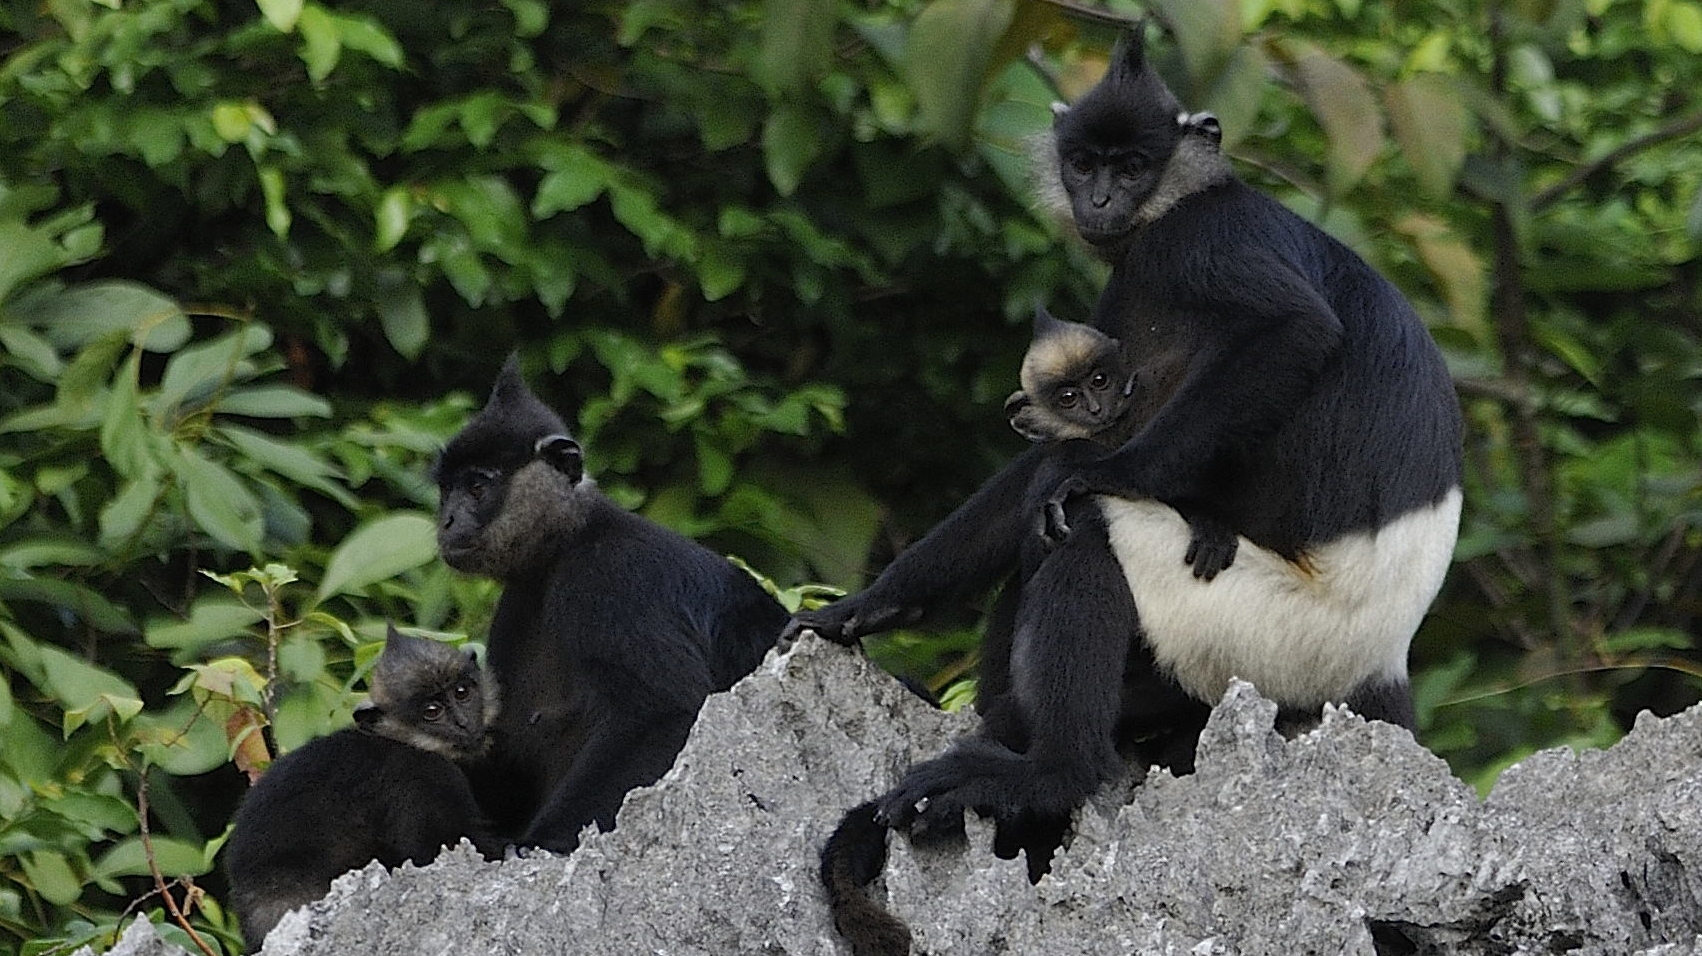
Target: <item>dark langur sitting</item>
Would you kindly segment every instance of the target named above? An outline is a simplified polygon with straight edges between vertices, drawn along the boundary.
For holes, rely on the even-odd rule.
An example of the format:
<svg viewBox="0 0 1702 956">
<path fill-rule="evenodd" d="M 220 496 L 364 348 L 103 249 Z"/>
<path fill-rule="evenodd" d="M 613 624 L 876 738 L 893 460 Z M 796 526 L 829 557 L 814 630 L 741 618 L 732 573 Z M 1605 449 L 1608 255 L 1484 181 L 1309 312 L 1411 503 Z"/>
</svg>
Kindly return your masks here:
<svg viewBox="0 0 1702 956">
<path fill-rule="evenodd" d="M 489 859 L 501 856 L 503 845 L 490 834 L 459 764 L 482 755 L 497 708 L 496 689 L 483 680 L 473 655 L 435 641 L 400 634 L 392 628 L 370 679 L 370 702 L 355 710 L 356 726 L 312 741 L 282 757 L 266 771 L 241 804 L 225 854 L 233 903 L 248 951 L 258 951 L 267 934 L 287 912 L 323 897 L 337 876 L 375 860 L 390 868 L 409 860 L 422 865 L 465 836 Z"/>
<path fill-rule="evenodd" d="M 911 767 L 895 789 L 851 811 L 829 842 L 822 870 L 837 920 L 860 955 L 902 953 L 903 926 L 849 885 L 878 875 L 883 825 L 918 836 L 959 829 L 965 808 L 993 817 L 1003 847 L 1021 846 L 1036 877 L 1074 809 L 1120 770 L 1124 752 L 1186 770 L 1209 706 L 1238 675 L 1279 704 L 1284 721 L 1315 718 L 1325 703 L 1342 701 L 1366 717 L 1413 727 L 1407 649 L 1450 563 L 1460 512 L 1461 416 L 1446 367 L 1418 316 L 1396 289 L 1350 249 L 1235 177 L 1208 127 L 1194 121 L 1145 62 L 1142 42 L 1135 36 L 1120 44 L 1106 78 L 1055 118 L 1050 176 L 1076 228 L 1113 266 L 1090 321 L 1135 359 L 1139 384 L 1128 412 L 1132 433 L 1118 450 L 1082 452 L 1079 441 L 1037 446 L 1017 459 L 893 563 L 864 591 L 794 618 L 793 625 L 843 642 L 922 619 L 927 612 L 1007 581 L 988 621 L 978 699 L 983 729 L 939 757 Z M 1208 585 L 1167 556 L 1185 548 L 1191 531 L 1179 505 L 1198 501 L 1241 535 L 1235 562 Z M 1037 524 L 1050 548 L 1031 547 Z"/>
<path fill-rule="evenodd" d="M 528 390 L 512 357 L 501 371 L 486 406 L 448 443 L 436 470 L 441 496 L 438 537 L 441 556 L 455 569 L 496 579 L 504 584 L 488 640 L 488 664 L 505 694 L 490 756 L 471 772 L 475 790 L 500 830 L 524 845 L 569 853 L 588 823 L 609 831 L 627 791 L 656 781 L 672 765 L 707 695 L 727 688 L 754 669 L 787 621 L 787 612 L 754 578 L 718 554 L 613 504 L 584 475 L 582 453 L 559 417 Z"/>
<path fill-rule="evenodd" d="M 1021 365 L 1021 389 L 1006 399 L 1005 409 L 1013 429 L 1033 443 L 1087 439 L 1116 449 L 1132 436 L 1132 421 L 1125 414 L 1131 403 L 1137 380 L 1131 362 L 1123 355 L 1119 341 L 1090 325 L 1056 319 L 1044 307 L 1036 309 L 1033 339 Z M 1198 579 L 1209 581 L 1232 564 L 1239 543 L 1233 530 L 1210 515 L 1208 507 L 1198 502 L 1172 502 L 1187 519 L 1191 537 L 1183 557 Z"/>
</svg>

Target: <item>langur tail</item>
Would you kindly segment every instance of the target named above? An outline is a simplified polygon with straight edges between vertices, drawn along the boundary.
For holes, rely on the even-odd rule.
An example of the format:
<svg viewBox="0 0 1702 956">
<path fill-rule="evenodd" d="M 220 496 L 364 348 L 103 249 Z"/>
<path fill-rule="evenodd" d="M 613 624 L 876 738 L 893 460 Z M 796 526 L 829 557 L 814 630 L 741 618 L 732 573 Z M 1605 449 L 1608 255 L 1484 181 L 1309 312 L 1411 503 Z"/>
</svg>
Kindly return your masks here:
<svg viewBox="0 0 1702 956">
<path fill-rule="evenodd" d="M 885 867 L 887 828 L 875 819 L 876 802 L 870 801 L 853 808 L 846 813 L 821 850 L 820 879 L 825 889 L 836 930 L 849 944 L 855 956 L 910 956 L 911 933 L 906 925 L 864 894 L 863 888 L 876 879 Z"/>
</svg>

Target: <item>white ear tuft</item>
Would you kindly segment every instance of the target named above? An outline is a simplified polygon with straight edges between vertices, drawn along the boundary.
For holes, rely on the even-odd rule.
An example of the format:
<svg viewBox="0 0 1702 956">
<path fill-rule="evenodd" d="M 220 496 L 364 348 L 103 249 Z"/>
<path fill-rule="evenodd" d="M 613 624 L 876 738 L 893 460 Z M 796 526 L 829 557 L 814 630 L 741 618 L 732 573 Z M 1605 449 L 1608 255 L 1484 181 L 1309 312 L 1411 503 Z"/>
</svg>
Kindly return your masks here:
<svg viewBox="0 0 1702 956">
<path fill-rule="evenodd" d="M 1070 108 L 1068 104 L 1061 101 L 1055 101 L 1050 104 L 1050 110 L 1055 118 L 1061 117 L 1067 113 Z"/>
</svg>

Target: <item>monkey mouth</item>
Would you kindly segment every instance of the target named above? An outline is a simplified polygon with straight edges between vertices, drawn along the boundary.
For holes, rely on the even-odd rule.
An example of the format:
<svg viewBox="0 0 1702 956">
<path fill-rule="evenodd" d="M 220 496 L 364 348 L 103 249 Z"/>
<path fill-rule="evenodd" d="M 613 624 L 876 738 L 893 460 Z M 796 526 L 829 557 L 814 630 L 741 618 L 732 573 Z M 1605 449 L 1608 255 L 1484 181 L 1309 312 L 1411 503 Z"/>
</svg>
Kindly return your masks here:
<svg viewBox="0 0 1702 956">
<path fill-rule="evenodd" d="M 1078 221 L 1077 230 L 1083 240 L 1094 246 L 1104 246 L 1115 245 L 1127 238 L 1132 231 L 1130 224 L 1124 219 L 1109 216 L 1104 222 Z"/>
</svg>

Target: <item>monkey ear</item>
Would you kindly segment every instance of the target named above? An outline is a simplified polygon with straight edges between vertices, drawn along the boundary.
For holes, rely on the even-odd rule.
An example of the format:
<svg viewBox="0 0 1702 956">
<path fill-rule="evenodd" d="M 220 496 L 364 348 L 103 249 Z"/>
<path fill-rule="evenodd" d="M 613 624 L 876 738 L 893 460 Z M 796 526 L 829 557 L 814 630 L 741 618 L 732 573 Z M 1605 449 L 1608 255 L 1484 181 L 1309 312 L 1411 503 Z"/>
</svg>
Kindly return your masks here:
<svg viewBox="0 0 1702 956">
<path fill-rule="evenodd" d="M 1112 52 L 1112 69 L 1122 77 L 1132 79 L 1140 74 L 1145 68 L 1145 54 L 1144 49 L 1147 19 L 1144 15 L 1120 35 Z"/>
<path fill-rule="evenodd" d="M 579 445 L 571 437 L 560 434 L 552 434 L 538 440 L 535 444 L 535 455 L 567 477 L 571 483 L 576 484 L 583 478 L 583 454 Z"/>
<path fill-rule="evenodd" d="M 1043 304 L 1036 306 L 1033 323 L 1034 336 L 1038 338 L 1054 329 L 1062 323 L 1050 313 Z"/>
<path fill-rule="evenodd" d="M 1070 105 L 1062 101 L 1053 101 L 1050 105 L 1050 110 L 1054 118 L 1054 122 L 1062 118 L 1069 112 Z"/>
<path fill-rule="evenodd" d="M 487 402 L 487 407 L 498 407 L 515 403 L 529 393 L 521 373 L 518 352 L 510 352 L 498 374 Z"/>
</svg>

